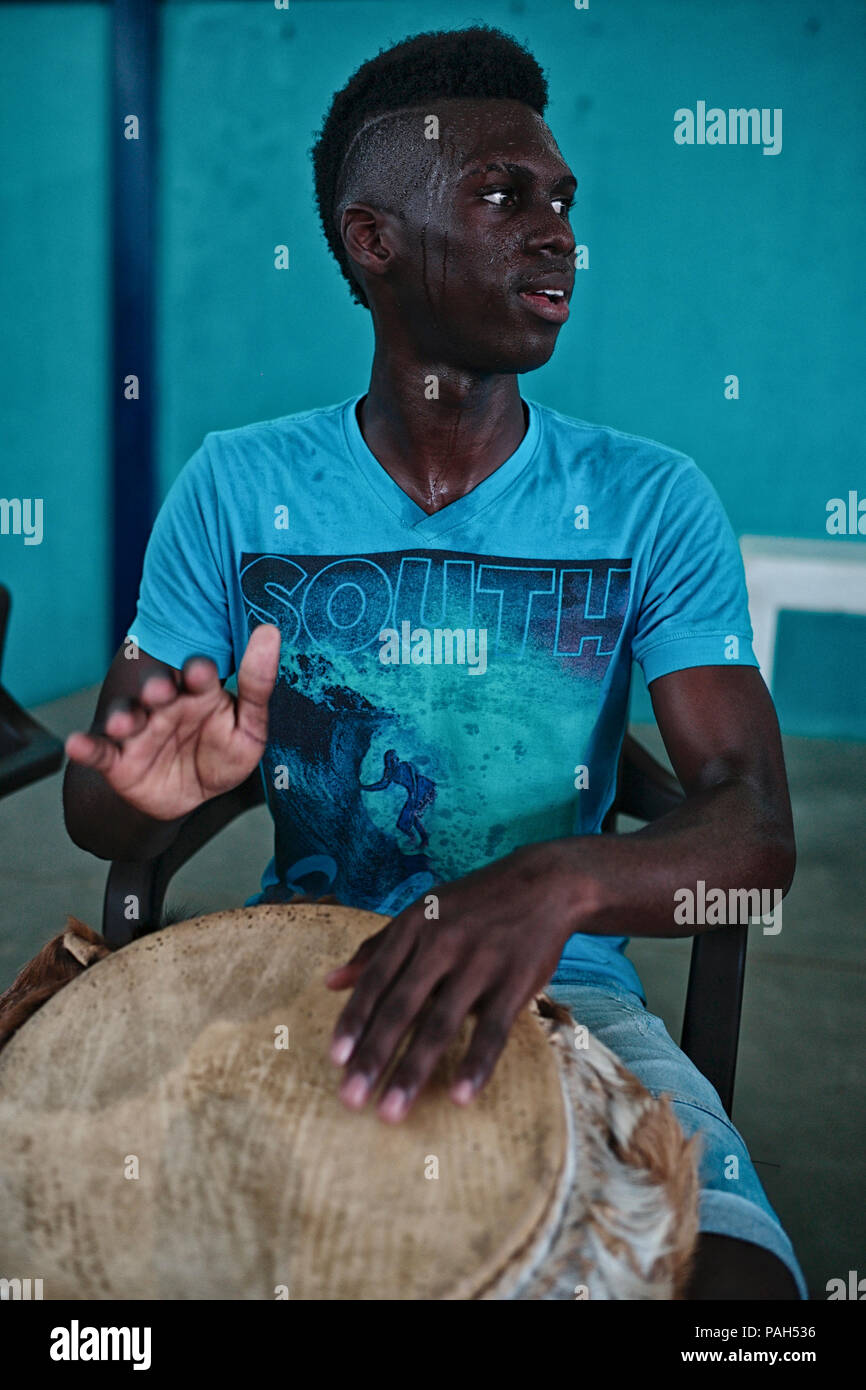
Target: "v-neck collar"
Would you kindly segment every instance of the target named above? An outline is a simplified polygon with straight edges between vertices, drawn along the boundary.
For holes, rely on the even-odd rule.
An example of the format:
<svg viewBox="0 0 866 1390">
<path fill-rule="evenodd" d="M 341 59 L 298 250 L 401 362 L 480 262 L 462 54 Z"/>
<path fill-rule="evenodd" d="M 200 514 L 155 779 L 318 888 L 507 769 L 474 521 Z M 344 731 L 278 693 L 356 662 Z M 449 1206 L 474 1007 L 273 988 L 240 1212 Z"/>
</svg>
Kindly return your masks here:
<svg viewBox="0 0 866 1390">
<path fill-rule="evenodd" d="M 397 517 L 403 527 L 425 537 L 437 536 L 471 519 L 498 498 L 510 486 L 532 457 L 538 443 L 540 432 L 539 411 L 532 402 L 525 401 L 529 417 L 527 431 L 515 452 L 469 492 L 430 515 L 403 491 L 371 451 L 363 437 L 356 410 L 363 397 L 363 392 L 344 403 L 343 428 L 349 454 L 382 504 Z"/>
</svg>

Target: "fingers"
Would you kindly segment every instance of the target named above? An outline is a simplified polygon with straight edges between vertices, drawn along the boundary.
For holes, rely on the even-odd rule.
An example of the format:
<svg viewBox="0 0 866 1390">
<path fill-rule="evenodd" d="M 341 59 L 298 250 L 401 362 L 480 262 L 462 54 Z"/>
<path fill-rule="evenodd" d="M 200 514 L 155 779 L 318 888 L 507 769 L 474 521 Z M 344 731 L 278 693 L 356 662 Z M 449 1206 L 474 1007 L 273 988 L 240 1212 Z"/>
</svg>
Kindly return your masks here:
<svg viewBox="0 0 866 1390">
<path fill-rule="evenodd" d="M 341 990 L 353 985 L 369 962 L 381 943 L 387 928 L 384 928 L 365 940 L 348 962 L 330 972 L 325 978 L 325 985 L 332 989 Z M 337 901 L 336 898 L 323 898 L 318 901 Z"/>
<path fill-rule="evenodd" d="M 139 691 L 137 699 L 130 702 L 150 711 L 154 711 L 167 707 L 184 694 L 199 695 L 220 690 L 221 684 L 216 664 L 208 657 L 197 655 L 186 658 L 177 681 L 169 674 L 153 674 L 147 677 Z"/>
<path fill-rule="evenodd" d="M 181 689 L 173 691 L 172 698 L 181 693 L 200 695 L 208 693 L 216 693 L 222 689 L 217 666 L 212 659 L 202 656 L 192 656 L 185 661 L 180 674 Z M 157 676 L 150 678 L 143 689 L 141 699 L 152 682 L 165 680 L 169 686 L 173 683 L 167 678 Z"/>
<path fill-rule="evenodd" d="M 349 1000 L 339 1016 L 334 1032 L 330 1053 L 332 1061 L 337 1065 L 345 1064 L 353 1053 L 371 1017 L 415 947 L 415 935 L 410 929 L 391 930 L 399 919 L 394 919 L 382 933 L 382 941 L 372 953 Z"/>
<path fill-rule="evenodd" d="M 221 693 L 222 688 L 217 666 L 209 657 L 197 655 L 186 658 L 177 681 L 169 674 L 153 674 L 144 681 L 137 698 L 114 707 L 108 717 L 112 718 L 117 708 L 132 711 L 139 709 L 149 714 L 166 709 L 184 695 L 198 696 L 209 695 L 214 696 Z M 109 732 L 107 718 L 105 731 Z"/>
<path fill-rule="evenodd" d="M 513 982 L 506 982 L 496 993 L 489 996 L 479 1009 L 471 1042 L 455 1076 L 450 1093 L 453 1100 L 462 1105 L 468 1104 L 490 1079 L 507 1040 L 509 1033 L 520 1010 L 528 1000 L 531 990 L 516 993 Z"/>
<path fill-rule="evenodd" d="M 98 771 L 104 775 L 108 775 L 120 757 L 119 749 L 110 739 L 81 731 L 75 731 L 69 735 L 65 741 L 65 751 L 70 760 Z"/>
<path fill-rule="evenodd" d="M 391 1063 L 405 1034 L 418 1018 L 439 978 L 416 966 L 403 972 L 377 1007 L 374 1020 L 356 1048 L 340 1089 L 340 1097 L 349 1107 L 359 1109 L 363 1107 Z M 443 1018 L 436 1002 L 430 1004 L 430 1014 L 435 1020 L 426 1037 L 436 1037 Z M 415 1098 L 411 1074 L 406 1074 L 405 1083 L 409 1098 Z M 403 1108 L 399 1113 L 386 1116 L 395 1119 L 402 1118 Z M 425 1029 L 427 1017 L 418 1029 Z"/>
<path fill-rule="evenodd" d="M 392 1124 L 404 1119 L 420 1091 L 427 1083 L 444 1053 L 457 1036 L 478 995 L 478 986 L 471 977 L 451 978 L 435 997 L 416 1028 L 411 1043 L 390 1078 L 378 1108 L 379 1117 Z M 359 1052 L 359 1060 L 366 1043 L 366 1039 Z"/>
<path fill-rule="evenodd" d="M 138 693 L 137 702 L 141 707 L 147 710 L 155 710 L 169 705 L 176 699 L 179 692 L 178 687 L 173 678 L 167 675 L 152 675 L 145 680 Z M 196 659 L 191 659 L 188 665 L 192 668 L 192 662 Z"/>
<path fill-rule="evenodd" d="M 103 733 L 110 739 L 116 742 L 120 742 L 139 733 L 145 728 L 148 718 L 148 711 L 136 702 L 126 702 L 109 710 L 103 726 Z"/>
<path fill-rule="evenodd" d="M 281 646 L 281 634 L 279 628 L 270 624 L 260 624 L 251 634 L 238 670 L 237 685 L 238 689 L 236 719 L 238 729 L 260 744 L 266 743 L 268 735 L 268 706 L 278 672 Z"/>
<path fill-rule="evenodd" d="M 150 714 L 168 708 L 182 693 L 201 694 L 214 686 L 221 687 L 216 666 L 209 658 L 196 656 L 188 659 L 183 668 L 179 686 L 170 675 L 153 674 L 145 680 L 137 696 L 113 701 L 102 721 L 89 731 L 75 731 L 65 740 L 65 751 L 71 760 L 94 769 L 107 776 L 115 769 L 122 755 L 122 743 L 144 732 L 148 724 Z"/>
<path fill-rule="evenodd" d="M 377 1003 L 375 1015 L 356 1048 L 339 1094 L 349 1108 L 362 1109 L 393 1060 L 406 1033 L 414 1026 L 412 1039 L 389 1079 L 377 1109 L 381 1119 L 394 1124 L 404 1119 L 473 1008 L 479 1013 L 469 1048 L 457 1071 L 449 1094 L 456 1103 L 464 1105 L 471 1101 L 491 1077 L 518 1012 L 526 1001 L 526 990 L 516 988 L 514 979 L 504 981 L 493 991 L 484 988 L 489 976 L 483 968 L 448 974 L 444 965 L 435 976 L 426 962 L 423 969 L 415 958 Z"/>
</svg>

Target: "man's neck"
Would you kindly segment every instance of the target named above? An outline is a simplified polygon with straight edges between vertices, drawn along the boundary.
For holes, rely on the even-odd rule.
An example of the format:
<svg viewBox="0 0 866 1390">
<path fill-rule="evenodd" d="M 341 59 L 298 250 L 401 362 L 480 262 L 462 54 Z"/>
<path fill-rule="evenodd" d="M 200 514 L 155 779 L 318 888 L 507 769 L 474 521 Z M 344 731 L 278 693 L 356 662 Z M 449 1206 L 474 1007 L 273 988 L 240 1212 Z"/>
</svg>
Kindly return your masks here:
<svg viewBox="0 0 866 1390">
<path fill-rule="evenodd" d="M 476 376 L 450 368 L 399 362 L 377 349 L 373 364 L 369 389 L 359 408 L 359 424 L 367 446 L 400 488 L 430 515 L 474 489 L 516 451 L 527 429 L 526 413 L 520 397 L 516 375 Z"/>
</svg>

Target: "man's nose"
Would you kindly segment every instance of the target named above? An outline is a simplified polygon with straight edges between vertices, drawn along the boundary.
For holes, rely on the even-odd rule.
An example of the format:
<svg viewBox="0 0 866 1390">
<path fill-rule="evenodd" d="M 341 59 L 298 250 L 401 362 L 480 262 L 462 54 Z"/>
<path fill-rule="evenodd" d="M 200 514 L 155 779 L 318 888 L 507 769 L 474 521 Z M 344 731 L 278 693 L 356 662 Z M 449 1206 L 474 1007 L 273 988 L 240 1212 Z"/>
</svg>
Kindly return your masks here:
<svg viewBox="0 0 866 1390">
<path fill-rule="evenodd" d="M 547 251 L 565 258 L 572 256 L 576 247 L 576 240 L 571 228 L 561 215 L 556 213 L 549 203 L 545 207 L 541 206 L 535 211 L 530 223 L 531 230 L 527 233 L 526 244 L 527 250 L 532 252 Z"/>
</svg>

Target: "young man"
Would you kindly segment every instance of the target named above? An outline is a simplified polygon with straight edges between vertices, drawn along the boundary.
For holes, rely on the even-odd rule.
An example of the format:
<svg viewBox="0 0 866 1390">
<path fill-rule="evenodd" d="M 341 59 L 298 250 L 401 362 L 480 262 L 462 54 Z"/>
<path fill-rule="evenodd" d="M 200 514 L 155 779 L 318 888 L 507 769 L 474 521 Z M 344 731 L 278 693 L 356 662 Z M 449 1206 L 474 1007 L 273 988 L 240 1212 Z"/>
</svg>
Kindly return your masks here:
<svg viewBox="0 0 866 1390">
<path fill-rule="evenodd" d="M 378 1109 L 392 1123 L 405 1115 L 469 1012 L 478 1020 L 452 1096 L 465 1105 L 490 1076 L 517 1012 L 546 984 L 654 1091 L 671 1091 L 683 1128 L 703 1134 L 701 1240 L 692 1297 L 793 1297 L 806 1291 L 792 1248 L 715 1093 L 647 1010 L 639 978 L 623 952 L 627 937 L 690 934 L 674 920 L 675 892 L 689 885 L 787 890 L 795 867 L 793 833 L 777 720 L 754 659 L 739 549 L 714 490 L 689 458 L 652 441 L 573 419 L 520 398 L 517 376 L 548 361 L 567 316 L 575 272 L 569 212 L 576 182 L 543 119 L 547 87 L 534 58 L 495 29 L 417 35 L 364 65 L 334 100 L 312 155 L 323 230 L 357 301 L 371 312 L 377 342 L 368 392 L 335 406 L 208 435 L 173 485 L 152 531 L 134 625 L 139 661 L 113 660 L 90 733 L 68 739 L 67 824 L 74 841 L 106 859 L 157 854 L 196 805 L 241 782 L 260 761 L 275 826 L 275 852 L 254 902 L 322 893 L 393 918 L 329 983 L 352 990 L 332 1042 L 346 1105 L 363 1107 L 409 1028 L 418 1027 Z M 680 808 L 633 836 L 598 835 L 614 793 L 633 656 L 647 676 L 659 727 L 687 797 Z M 237 668 L 237 700 L 222 686 Z"/>
</svg>

